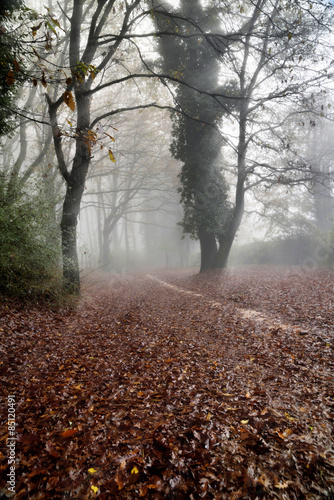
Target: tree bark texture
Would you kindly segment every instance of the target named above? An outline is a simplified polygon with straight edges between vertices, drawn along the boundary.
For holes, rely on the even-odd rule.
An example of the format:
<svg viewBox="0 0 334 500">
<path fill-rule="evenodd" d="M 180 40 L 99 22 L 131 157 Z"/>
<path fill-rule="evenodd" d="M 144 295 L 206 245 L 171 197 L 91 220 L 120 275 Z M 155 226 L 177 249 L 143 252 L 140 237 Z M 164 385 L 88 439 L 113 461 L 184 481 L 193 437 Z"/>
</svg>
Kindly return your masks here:
<svg viewBox="0 0 334 500">
<path fill-rule="evenodd" d="M 200 272 L 205 271 L 214 267 L 215 262 L 217 254 L 217 249 L 216 238 L 214 233 L 209 232 L 203 228 L 199 232 L 199 236 L 201 255 L 201 259 Z"/>
</svg>

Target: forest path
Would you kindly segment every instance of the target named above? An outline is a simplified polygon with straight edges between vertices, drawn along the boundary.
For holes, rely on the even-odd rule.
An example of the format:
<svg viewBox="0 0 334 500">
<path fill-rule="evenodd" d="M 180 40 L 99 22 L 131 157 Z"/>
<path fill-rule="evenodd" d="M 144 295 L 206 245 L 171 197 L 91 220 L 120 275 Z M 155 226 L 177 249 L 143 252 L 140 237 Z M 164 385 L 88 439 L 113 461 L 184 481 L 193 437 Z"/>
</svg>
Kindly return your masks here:
<svg viewBox="0 0 334 500">
<path fill-rule="evenodd" d="M 291 330 L 297 333 L 307 334 L 305 330 L 301 330 L 301 328 L 288 323 L 284 323 L 280 320 L 277 317 L 262 313 L 253 309 L 249 309 L 237 307 L 235 313 L 240 315 L 243 319 L 247 319 L 252 320 L 256 322 L 265 322 L 269 329 L 274 329 Z M 189 290 L 180 287 L 169 283 L 149 274 L 148 273 L 147 277 L 159 283 L 163 286 L 171 288 L 177 291 L 182 294 L 186 294 L 190 295 L 194 297 L 200 297 L 205 300 L 206 303 L 216 307 L 222 306 L 222 302 L 218 302 L 217 300 L 211 300 L 204 294 L 199 293 Z"/>
<path fill-rule="evenodd" d="M 83 296 L 77 311 L 53 311 L 17 303 L 3 303 L 0 327 L 7 333 L 3 338 L 2 389 L 4 396 L 15 394 L 17 405 L 17 491 L 23 492 L 15 498 L 122 498 L 126 499 L 201 498 L 233 499 L 242 498 L 328 498 L 334 494 L 333 406 L 333 312 L 330 308 L 334 280 L 331 274 L 290 275 L 292 271 L 267 269 L 202 275 L 176 271 L 124 276 L 94 275 L 83 280 Z M 260 321 L 243 317 L 242 309 L 258 311 L 265 318 Z M 288 329 L 271 324 L 271 316 L 280 317 Z M 0 455 L 2 470 L 6 470 L 6 456 Z M 3 428 L 0 439 L 7 438 Z M 308 329 L 306 334 L 298 325 Z"/>
</svg>

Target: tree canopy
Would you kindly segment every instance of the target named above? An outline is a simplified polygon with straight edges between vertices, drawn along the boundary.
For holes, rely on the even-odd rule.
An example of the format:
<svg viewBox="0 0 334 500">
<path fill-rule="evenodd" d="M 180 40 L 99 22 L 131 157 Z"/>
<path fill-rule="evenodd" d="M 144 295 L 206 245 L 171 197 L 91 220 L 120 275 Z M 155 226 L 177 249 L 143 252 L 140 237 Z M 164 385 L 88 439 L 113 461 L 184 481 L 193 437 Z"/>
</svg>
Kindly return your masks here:
<svg viewBox="0 0 334 500">
<path fill-rule="evenodd" d="M 11 3 L 12 11 L 2 10 L 2 55 L 11 36 L 13 41 L 2 74 L 4 127 L 10 127 L 9 114 L 14 110 L 20 118 L 20 147 L 15 152 L 7 193 L 13 195 L 48 155 L 45 167 L 56 167 L 63 182 L 61 228 L 64 281 L 67 290 L 78 291 L 80 286 L 77 246 L 77 228 L 83 194 L 91 165 L 104 155 L 112 166 L 117 160 L 114 151 L 115 117 L 122 113 L 155 107 L 172 110 L 172 137 L 167 137 L 173 157 L 180 163 L 180 198 L 184 209 L 183 230 L 201 243 L 201 269 L 226 266 L 230 250 L 250 199 L 255 199 L 260 189 L 275 189 L 279 186 L 309 186 L 318 176 L 306 157 L 300 137 L 321 118 L 330 115 L 330 105 L 324 97 L 329 86 L 331 74 L 330 42 L 327 35 L 331 33 L 332 7 L 324 2 L 245 1 L 241 6 L 228 0 L 211 2 L 183 1 L 180 6 L 148 0 L 133 0 L 125 3 L 112 0 L 93 1 L 73 0 L 64 4 L 49 2 L 44 15 Z M 27 147 L 27 128 L 32 121 L 43 134 L 46 142 L 34 159 Z M 30 34 L 29 43 L 17 36 L 25 27 Z M 120 89 L 130 86 L 126 99 L 121 98 Z M 14 94 L 28 75 L 28 79 L 20 95 Z M 23 26 L 24 15 L 29 17 L 30 24 Z M 156 82 L 149 90 L 146 81 Z"/>
</svg>

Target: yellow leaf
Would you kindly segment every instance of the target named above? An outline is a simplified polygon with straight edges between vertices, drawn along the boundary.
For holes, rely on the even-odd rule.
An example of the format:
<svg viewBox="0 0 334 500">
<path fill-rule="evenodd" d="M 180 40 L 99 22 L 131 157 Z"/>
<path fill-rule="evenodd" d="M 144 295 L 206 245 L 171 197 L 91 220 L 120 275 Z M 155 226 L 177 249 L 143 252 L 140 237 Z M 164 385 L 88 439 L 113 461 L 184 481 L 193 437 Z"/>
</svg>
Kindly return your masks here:
<svg viewBox="0 0 334 500">
<path fill-rule="evenodd" d="M 116 160 L 111 150 L 109 148 L 109 156 L 111 161 L 115 163 L 116 161 Z"/>
<path fill-rule="evenodd" d="M 71 127 L 73 127 L 73 125 L 71 121 L 67 119 L 66 120 Z"/>
<path fill-rule="evenodd" d="M 294 418 L 289 416 L 290 415 L 286 412 L 285 411 L 285 415 L 287 419 L 293 422 L 297 419 Z"/>
<path fill-rule="evenodd" d="M 289 487 L 289 484 L 286 482 L 282 483 L 279 483 L 275 484 L 275 487 L 281 489 L 285 489 Z"/>
<path fill-rule="evenodd" d="M 115 141 L 114 137 L 113 137 L 109 134 L 105 132 L 103 133 L 110 138 L 110 140 L 111 138 L 114 143 Z M 116 128 L 115 130 L 117 130 Z"/>
<path fill-rule="evenodd" d="M 65 91 L 65 93 L 63 95 L 64 101 L 67 106 L 73 111 L 75 110 L 75 104 L 73 96 L 71 92 L 67 91 Z"/>
<path fill-rule="evenodd" d="M 264 474 L 262 474 L 259 478 L 258 480 L 261 484 L 267 488 L 269 487 L 271 483 L 270 482 L 269 478 Z"/>
<path fill-rule="evenodd" d="M 96 495 L 98 491 L 98 487 L 94 486 L 96 485 L 91 485 L 91 489 Z"/>
<path fill-rule="evenodd" d="M 241 420 L 241 423 L 245 425 L 246 424 L 250 421 L 248 420 Z"/>
<path fill-rule="evenodd" d="M 91 474 L 93 474 L 97 472 L 98 471 L 93 468 L 89 468 L 91 469 L 88 469 L 88 472 Z"/>
<path fill-rule="evenodd" d="M 206 420 L 210 421 L 212 416 L 213 415 L 209 412 L 206 417 Z"/>
<path fill-rule="evenodd" d="M 290 429 L 289 428 L 287 429 L 283 432 L 281 432 L 278 428 L 276 429 L 275 430 L 275 431 L 279 436 L 281 439 L 285 439 L 293 433 L 294 432 Z"/>
<path fill-rule="evenodd" d="M 131 474 L 138 474 L 139 472 L 138 468 L 137 468 L 135 465 L 131 471 Z"/>
</svg>

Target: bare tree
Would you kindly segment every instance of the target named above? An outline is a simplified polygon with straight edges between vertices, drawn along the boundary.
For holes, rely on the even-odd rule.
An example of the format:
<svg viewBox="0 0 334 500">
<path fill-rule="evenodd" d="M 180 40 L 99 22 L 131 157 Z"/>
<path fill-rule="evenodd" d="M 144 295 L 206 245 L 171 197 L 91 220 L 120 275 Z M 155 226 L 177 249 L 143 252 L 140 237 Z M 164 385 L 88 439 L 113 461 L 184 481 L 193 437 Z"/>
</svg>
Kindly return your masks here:
<svg viewBox="0 0 334 500">
<path fill-rule="evenodd" d="M 301 157 L 300 151 L 291 143 L 285 129 L 288 122 L 298 116 L 311 117 L 315 110 L 305 109 L 302 99 L 311 92 L 322 93 L 322 87 L 328 80 L 330 61 L 324 57 L 324 32 L 328 31 L 328 25 L 323 24 L 325 7 L 318 6 L 317 12 L 303 2 L 304 10 L 298 5 L 283 4 L 280 0 L 273 2 L 266 0 L 244 2 L 242 7 L 235 6 L 226 17 L 226 9 L 221 19 L 229 30 L 233 25 L 236 32 L 247 18 L 247 28 L 242 36 L 233 44 L 222 51 L 224 69 L 226 73 L 232 73 L 238 80 L 238 91 L 235 96 L 239 101 L 239 111 L 223 121 L 222 131 L 225 132 L 228 124 L 235 130 L 235 139 L 226 134 L 232 153 L 231 170 L 236 177 L 232 217 L 222 235 L 216 263 L 217 267 L 226 267 L 229 253 L 245 210 L 245 194 L 260 185 L 268 187 L 279 183 L 293 185 L 309 182 L 312 174 Z M 219 2 L 218 10 L 224 6 L 227 2 Z M 216 45 L 218 51 L 220 39 L 218 37 Z"/>
</svg>

